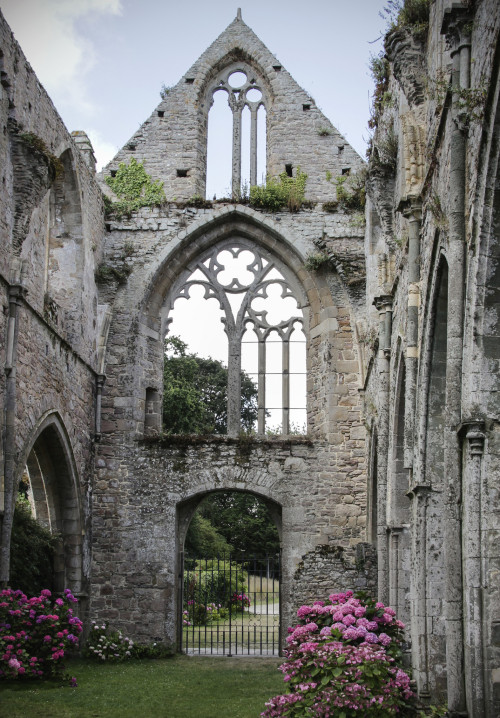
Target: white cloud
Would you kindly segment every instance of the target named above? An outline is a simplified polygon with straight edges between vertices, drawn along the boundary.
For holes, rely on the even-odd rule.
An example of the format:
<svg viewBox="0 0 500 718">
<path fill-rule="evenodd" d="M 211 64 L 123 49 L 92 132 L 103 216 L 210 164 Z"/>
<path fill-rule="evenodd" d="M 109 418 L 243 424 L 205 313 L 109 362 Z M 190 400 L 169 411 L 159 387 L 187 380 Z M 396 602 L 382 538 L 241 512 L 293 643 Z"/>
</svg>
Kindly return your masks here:
<svg viewBox="0 0 500 718">
<path fill-rule="evenodd" d="M 85 75 L 96 62 L 95 46 L 75 30 L 75 20 L 90 13 L 105 14 L 121 14 L 121 0 L 30 0 L 2 0 L 2 10 L 16 37 L 37 75 L 47 91 L 59 103 L 68 104 L 90 116 L 94 109 L 86 94 L 84 80 Z"/>
<path fill-rule="evenodd" d="M 98 172 L 102 169 L 102 167 L 109 163 L 119 150 L 119 147 L 105 140 L 101 133 L 94 128 L 86 128 L 86 132 L 92 144 L 97 163 L 96 168 Z"/>
</svg>

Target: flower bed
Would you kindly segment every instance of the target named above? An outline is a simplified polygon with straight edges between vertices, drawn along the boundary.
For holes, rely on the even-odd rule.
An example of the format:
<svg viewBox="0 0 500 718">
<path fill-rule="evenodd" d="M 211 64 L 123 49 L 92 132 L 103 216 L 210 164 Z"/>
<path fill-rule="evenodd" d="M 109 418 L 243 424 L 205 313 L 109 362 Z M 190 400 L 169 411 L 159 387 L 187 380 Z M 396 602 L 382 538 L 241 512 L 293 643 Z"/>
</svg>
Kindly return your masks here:
<svg viewBox="0 0 500 718">
<path fill-rule="evenodd" d="M 43 590 L 40 596 L 29 598 L 21 591 L 6 589 L 0 593 L 0 679 L 25 678 L 63 678 L 65 669 L 63 660 L 67 652 L 77 647 L 82 627 L 80 619 L 73 614 L 73 605 L 78 602 L 69 589 L 65 590 L 63 595 L 54 599 L 48 589 Z M 71 679 L 74 686 L 75 681 Z"/>
<path fill-rule="evenodd" d="M 354 595 L 351 590 L 345 593 L 331 594 L 327 601 L 316 601 L 311 606 L 303 605 L 297 612 L 299 623 L 288 631 L 286 660 L 280 667 L 289 692 L 275 697 L 266 703 L 267 709 L 261 714 L 264 718 L 310 716 L 320 716 L 326 718 L 354 718 L 361 715 L 391 716 L 400 714 L 413 698 L 408 674 L 398 665 L 401 657 L 404 624 L 397 620 L 393 610 L 360 594 Z"/>
</svg>

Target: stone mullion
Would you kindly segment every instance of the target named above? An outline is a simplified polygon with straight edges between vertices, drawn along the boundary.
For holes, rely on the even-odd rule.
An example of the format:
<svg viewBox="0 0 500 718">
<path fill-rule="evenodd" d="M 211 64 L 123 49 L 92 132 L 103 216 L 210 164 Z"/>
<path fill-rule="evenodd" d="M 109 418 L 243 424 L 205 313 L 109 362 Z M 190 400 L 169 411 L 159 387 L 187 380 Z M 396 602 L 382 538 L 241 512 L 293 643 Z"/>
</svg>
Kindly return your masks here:
<svg viewBox="0 0 500 718">
<path fill-rule="evenodd" d="M 228 333 L 228 383 L 227 404 L 228 408 L 227 425 L 227 432 L 229 436 L 237 436 L 241 429 L 241 339 L 238 333 L 232 331 Z"/>
<path fill-rule="evenodd" d="M 242 108 L 237 102 L 233 108 L 232 106 L 233 118 L 233 131 L 232 154 L 232 196 L 237 199 L 240 197 L 241 191 L 241 130 Z"/>
<path fill-rule="evenodd" d="M 257 183 L 257 108 L 251 108 L 251 123 L 250 146 L 250 186 L 255 186 Z"/>
<path fill-rule="evenodd" d="M 266 399 L 266 379 L 265 375 L 266 369 L 266 345 L 264 336 L 259 332 L 258 339 L 259 343 L 258 344 L 258 434 L 262 436 L 265 432 L 265 421 Z"/>
<path fill-rule="evenodd" d="M 282 432 L 284 435 L 288 435 L 290 430 L 290 415 L 289 411 L 290 403 L 290 379 L 289 370 L 290 348 L 289 338 L 287 337 L 282 340 Z"/>
</svg>

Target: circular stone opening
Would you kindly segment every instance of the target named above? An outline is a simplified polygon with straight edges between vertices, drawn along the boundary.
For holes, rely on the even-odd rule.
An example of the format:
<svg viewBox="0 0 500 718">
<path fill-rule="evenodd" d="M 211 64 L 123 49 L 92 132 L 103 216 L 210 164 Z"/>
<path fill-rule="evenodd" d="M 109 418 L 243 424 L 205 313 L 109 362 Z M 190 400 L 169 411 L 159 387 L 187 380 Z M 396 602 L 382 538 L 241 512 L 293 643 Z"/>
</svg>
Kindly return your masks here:
<svg viewBox="0 0 500 718">
<path fill-rule="evenodd" d="M 228 83 L 232 89 L 240 88 L 247 82 L 247 77 L 245 73 L 241 71 L 234 71 L 228 78 Z"/>
<path fill-rule="evenodd" d="M 247 91 L 246 96 L 247 100 L 253 103 L 260 101 L 262 98 L 262 93 L 259 89 L 255 88 L 252 88 Z"/>
</svg>

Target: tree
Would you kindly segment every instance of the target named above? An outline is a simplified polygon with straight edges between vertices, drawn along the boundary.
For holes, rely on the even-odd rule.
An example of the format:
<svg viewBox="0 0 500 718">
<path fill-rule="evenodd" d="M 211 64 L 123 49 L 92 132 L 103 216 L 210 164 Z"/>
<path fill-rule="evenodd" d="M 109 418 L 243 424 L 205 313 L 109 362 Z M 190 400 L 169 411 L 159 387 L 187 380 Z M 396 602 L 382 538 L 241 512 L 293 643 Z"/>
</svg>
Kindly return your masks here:
<svg viewBox="0 0 500 718">
<path fill-rule="evenodd" d="M 30 506 L 27 500 L 20 496 L 17 501 L 14 515 L 10 559 L 10 586 L 14 589 L 19 589 L 29 596 L 39 595 L 42 589 L 53 589 L 53 564 L 57 537 L 53 536 L 48 529 L 39 524 L 32 514 Z"/>
<path fill-rule="evenodd" d="M 239 492 L 217 492 L 208 496 L 201 502 L 197 512 L 214 526 L 217 532 L 238 553 L 244 552 L 249 558 L 253 555 L 261 556 L 265 554 L 273 555 L 279 552 L 280 545 L 278 532 L 267 505 L 261 500 L 252 494 Z"/>
<path fill-rule="evenodd" d="M 217 530 L 210 520 L 197 511 L 194 515 L 190 523 L 184 546 L 185 553 L 190 556 L 198 556 L 211 557 L 227 555 L 233 551 L 233 548 Z"/>
<path fill-rule="evenodd" d="M 225 434 L 227 430 L 227 393 L 228 371 L 222 362 L 211 358 L 203 358 L 191 353 L 187 354 L 187 344 L 178 337 L 172 336 L 165 339 L 163 414 L 164 430 L 169 433 L 182 434 L 196 433 L 201 434 Z M 241 418 L 242 430 L 251 431 L 257 418 L 257 389 L 253 381 L 246 373 L 241 372 L 241 395 L 242 403 Z"/>
</svg>

